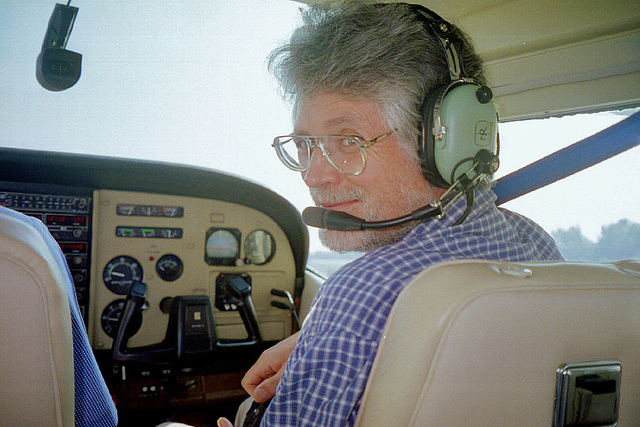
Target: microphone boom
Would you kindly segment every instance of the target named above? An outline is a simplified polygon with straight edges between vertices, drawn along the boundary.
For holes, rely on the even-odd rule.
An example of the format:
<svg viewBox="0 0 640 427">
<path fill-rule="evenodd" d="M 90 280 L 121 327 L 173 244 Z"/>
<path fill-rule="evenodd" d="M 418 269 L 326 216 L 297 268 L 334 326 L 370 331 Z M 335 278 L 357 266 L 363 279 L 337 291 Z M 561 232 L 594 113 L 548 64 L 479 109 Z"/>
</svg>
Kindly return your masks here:
<svg viewBox="0 0 640 427">
<path fill-rule="evenodd" d="M 309 226 L 333 230 L 348 231 L 357 231 L 363 229 L 364 220 L 340 211 L 333 211 L 318 207 L 306 207 L 302 213 L 302 219 L 305 224 Z"/>
</svg>

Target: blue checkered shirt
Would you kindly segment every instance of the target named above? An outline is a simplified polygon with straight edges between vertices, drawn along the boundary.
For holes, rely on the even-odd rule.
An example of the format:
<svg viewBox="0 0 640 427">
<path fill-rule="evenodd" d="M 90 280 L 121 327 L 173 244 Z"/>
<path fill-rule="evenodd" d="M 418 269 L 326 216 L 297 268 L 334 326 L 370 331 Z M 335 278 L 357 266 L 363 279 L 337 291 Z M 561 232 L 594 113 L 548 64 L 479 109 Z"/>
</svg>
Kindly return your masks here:
<svg viewBox="0 0 640 427">
<path fill-rule="evenodd" d="M 460 225 L 452 225 L 465 209 L 465 199 L 459 200 L 443 219 L 423 223 L 414 228 L 399 241 L 374 251 L 341 268 L 324 283 L 316 296 L 311 314 L 306 320 L 296 347 L 289 360 L 275 396 L 268 408 L 262 422 L 262 426 L 342 426 L 354 424 L 362 396 L 387 317 L 398 294 L 411 279 L 430 265 L 450 259 L 482 259 L 502 261 L 558 260 L 562 258 L 552 238 L 533 222 L 519 215 L 495 206 L 496 195 L 491 190 L 479 190 L 472 214 Z"/>
</svg>

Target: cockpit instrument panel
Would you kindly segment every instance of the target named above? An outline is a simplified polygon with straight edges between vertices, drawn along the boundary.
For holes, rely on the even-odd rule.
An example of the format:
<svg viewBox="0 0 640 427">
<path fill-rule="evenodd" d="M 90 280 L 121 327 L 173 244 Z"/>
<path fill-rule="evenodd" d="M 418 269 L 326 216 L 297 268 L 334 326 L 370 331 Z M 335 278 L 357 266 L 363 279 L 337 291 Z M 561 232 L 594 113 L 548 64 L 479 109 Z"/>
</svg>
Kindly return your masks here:
<svg viewBox="0 0 640 427">
<path fill-rule="evenodd" d="M 221 294 L 220 277 L 244 276 L 252 287 L 251 292 L 264 340 L 280 340 L 291 332 L 290 312 L 271 306 L 273 288 L 294 292 L 296 270 L 294 257 L 288 239 L 281 227 L 270 217 L 256 209 L 225 201 L 192 197 L 117 190 L 95 190 L 94 195 L 94 274 L 98 278 L 91 292 L 95 305 L 89 324 L 89 332 L 94 349 L 107 349 L 111 347 L 115 319 L 123 308 L 121 303 L 113 303 L 126 296 L 134 280 L 147 283 L 147 306 L 143 313 L 139 332 L 131 337 L 130 346 L 152 345 L 163 340 L 168 322 L 167 304 L 173 297 L 191 295 L 208 295 L 214 302 L 228 297 Z M 216 332 L 220 339 L 242 339 L 246 333 L 240 313 L 231 305 L 214 313 Z"/>
</svg>

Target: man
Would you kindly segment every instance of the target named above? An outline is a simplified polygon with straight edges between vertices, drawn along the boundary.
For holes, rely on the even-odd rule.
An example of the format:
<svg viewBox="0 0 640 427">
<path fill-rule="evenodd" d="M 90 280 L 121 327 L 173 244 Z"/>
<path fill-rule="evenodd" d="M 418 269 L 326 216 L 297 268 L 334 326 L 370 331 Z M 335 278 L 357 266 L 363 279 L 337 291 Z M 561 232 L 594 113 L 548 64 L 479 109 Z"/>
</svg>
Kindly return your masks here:
<svg viewBox="0 0 640 427">
<path fill-rule="evenodd" d="M 435 14 L 404 4 L 364 4 L 357 1 L 315 6 L 303 13 L 304 23 L 293 35 L 289 43 L 271 53 L 270 68 L 279 81 L 286 98 L 293 101 L 294 133 L 274 140 L 274 146 L 285 166 L 300 172 L 317 206 L 336 212 L 343 212 L 370 222 L 388 220 L 406 215 L 448 194 L 446 185 L 431 176 L 419 154 L 423 100 L 435 87 L 449 85 L 455 73 L 447 58 L 445 44 L 424 21 L 440 19 Z M 331 250 L 368 252 L 363 257 L 341 268 L 323 284 L 301 332 L 264 353 L 242 382 L 253 398 L 261 402 L 272 398 L 261 425 L 352 425 L 355 421 L 360 401 L 388 313 L 399 292 L 415 275 L 434 263 L 454 259 L 485 259 L 505 261 L 553 260 L 562 259 L 552 239 L 534 223 L 516 214 L 496 208 L 494 192 L 478 182 L 463 185 L 465 196 L 452 203 L 442 219 L 409 222 L 380 230 L 350 231 L 320 230 L 320 239 Z M 482 87 L 485 83 L 481 62 L 464 35 L 452 25 L 446 29 L 459 54 L 466 78 Z"/>
</svg>

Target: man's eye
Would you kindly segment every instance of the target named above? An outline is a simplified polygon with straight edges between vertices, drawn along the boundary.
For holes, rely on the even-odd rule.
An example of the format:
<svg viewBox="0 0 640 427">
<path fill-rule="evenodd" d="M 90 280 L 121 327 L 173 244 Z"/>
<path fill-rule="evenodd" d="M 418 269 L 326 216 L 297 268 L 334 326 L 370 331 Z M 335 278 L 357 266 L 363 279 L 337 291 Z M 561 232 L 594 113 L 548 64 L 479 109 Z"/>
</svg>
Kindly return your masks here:
<svg viewBox="0 0 640 427">
<path fill-rule="evenodd" d="M 301 149 L 306 148 L 307 145 L 306 138 L 299 137 L 295 137 L 291 139 L 293 140 L 292 141 L 298 149 Z"/>
<path fill-rule="evenodd" d="M 358 147 L 358 142 L 355 138 L 349 137 L 341 137 L 339 141 L 338 142 L 339 146 L 343 149 L 356 148 Z"/>
</svg>

